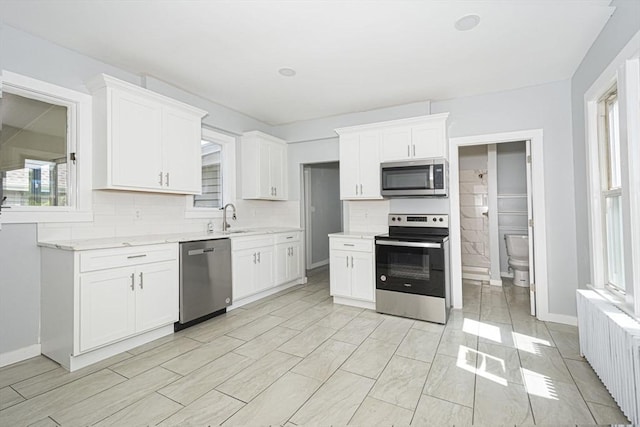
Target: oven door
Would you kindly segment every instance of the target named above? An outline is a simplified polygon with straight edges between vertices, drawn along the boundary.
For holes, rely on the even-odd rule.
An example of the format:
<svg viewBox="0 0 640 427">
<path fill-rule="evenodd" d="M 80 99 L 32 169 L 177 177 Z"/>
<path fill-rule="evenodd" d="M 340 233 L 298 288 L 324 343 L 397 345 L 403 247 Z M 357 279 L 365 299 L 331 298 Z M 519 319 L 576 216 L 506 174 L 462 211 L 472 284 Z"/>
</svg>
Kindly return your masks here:
<svg viewBox="0 0 640 427">
<path fill-rule="evenodd" d="M 432 242 L 418 242 L 390 240 L 376 240 L 376 289 L 438 297 L 445 298 L 445 257 L 442 243 Z"/>
</svg>

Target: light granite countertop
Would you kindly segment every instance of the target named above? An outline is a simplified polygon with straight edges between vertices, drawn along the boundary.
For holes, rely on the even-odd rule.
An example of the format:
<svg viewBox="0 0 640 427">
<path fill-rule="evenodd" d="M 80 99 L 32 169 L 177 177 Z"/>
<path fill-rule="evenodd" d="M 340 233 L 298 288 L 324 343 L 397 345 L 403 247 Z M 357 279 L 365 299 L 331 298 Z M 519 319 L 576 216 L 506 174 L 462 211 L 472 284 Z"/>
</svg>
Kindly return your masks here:
<svg viewBox="0 0 640 427">
<path fill-rule="evenodd" d="M 379 232 L 366 232 L 352 231 L 344 232 L 332 233 L 327 236 L 332 237 L 340 237 L 349 238 L 370 239 L 374 239 L 374 237 L 385 233 Z"/>
<path fill-rule="evenodd" d="M 149 235 L 129 236 L 89 239 L 46 241 L 39 241 L 38 246 L 65 250 L 76 251 L 113 248 L 129 247 L 145 245 L 168 243 L 174 243 L 191 241 L 221 239 L 228 238 L 237 238 L 256 235 L 283 233 L 302 230 L 301 228 L 285 227 L 257 227 L 253 228 L 232 229 L 228 232 L 217 232 L 157 234 Z"/>
</svg>

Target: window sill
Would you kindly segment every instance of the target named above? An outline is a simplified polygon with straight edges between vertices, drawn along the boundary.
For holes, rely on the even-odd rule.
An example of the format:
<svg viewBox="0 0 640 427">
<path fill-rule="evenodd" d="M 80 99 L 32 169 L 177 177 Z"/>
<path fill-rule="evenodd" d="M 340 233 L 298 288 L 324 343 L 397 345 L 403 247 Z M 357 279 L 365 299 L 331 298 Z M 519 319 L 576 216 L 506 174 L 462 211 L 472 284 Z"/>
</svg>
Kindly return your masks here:
<svg viewBox="0 0 640 427">
<path fill-rule="evenodd" d="M 80 222 L 93 222 L 93 212 L 80 211 L 58 210 L 32 211 L 22 211 L 15 209 L 17 210 L 3 210 L 0 218 L 0 222 L 4 224 L 37 223 L 57 223 Z"/>
<path fill-rule="evenodd" d="M 633 308 L 630 304 L 626 302 L 625 298 L 619 294 L 611 291 L 606 288 L 598 288 L 591 285 L 587 285 L 588 289 L 595 291 L 599 295 L 607 301 L 618 308 L 637 321 L 640 322 L 640 316 L 635 314 Z"/>
</svg>

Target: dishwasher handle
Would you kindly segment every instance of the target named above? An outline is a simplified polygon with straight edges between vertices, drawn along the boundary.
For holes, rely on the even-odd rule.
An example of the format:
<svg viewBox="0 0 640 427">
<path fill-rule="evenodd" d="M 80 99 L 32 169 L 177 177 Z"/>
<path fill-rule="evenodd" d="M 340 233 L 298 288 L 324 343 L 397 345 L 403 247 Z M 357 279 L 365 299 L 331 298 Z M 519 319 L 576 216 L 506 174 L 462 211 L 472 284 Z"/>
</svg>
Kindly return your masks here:
<svg viewBox="0 0 640 427">
<path fill-rule="evenodd" d="M 209 253 L 214 252 L 215 248 L 206 248 L 202 249 L 198 249 L 190 250 L 186 253 L 190 256 L 199 255 L 201 255 L 207 253 Z"/>
</svg>

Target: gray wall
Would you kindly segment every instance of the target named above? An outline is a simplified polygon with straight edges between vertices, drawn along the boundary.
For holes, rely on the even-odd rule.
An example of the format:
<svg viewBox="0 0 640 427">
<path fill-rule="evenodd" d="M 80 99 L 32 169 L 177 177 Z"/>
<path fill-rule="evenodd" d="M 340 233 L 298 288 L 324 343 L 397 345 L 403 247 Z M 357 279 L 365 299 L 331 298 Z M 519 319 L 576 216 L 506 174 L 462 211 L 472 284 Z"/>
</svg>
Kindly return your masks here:
<svg viewBox="0 0 640 427">
<path fill-rule="evenodd" d="M 30 346 L 39 343 L 40 329 L 40 251 L 36 244 L 37 224 L 3 224 L 0 233 L 0 354 Z"/>
<path fill-rule="evenodd" d="M 487 169 L 488 158 L 487 145 L 479 145 L 463 147 L 460 147 L 459 152 L 459 169 L 464 170 Z"/>
<path fill-rule="evenodd" d="M 328 234 L 342 231 L 342 205 L 340 197 L 339 163 L 335 162 L 308 166 L 310 173 L 310 203 L 312 208 L 311 215 L 311 259 L 312 265 L 329 259 L 329 243 Z"/>
<path fill-rule="evenodd" d="M 585 93 L 621 50 L 640 29 L 640 1 L 634 0 L 615 0 L 611 3 L 617 8 L 589 50 L 571 79 L 571 96 L 573 139 L 573 163 L 575 178 L 575 222 L 578 256 L 578 286 L 583 287 L 591 282 L 590 265 L 588 209 L 587 174 L 586 168 L 587 164 L 586 155 L 584 97 Z"/>
<path fill-rule="evenodd" d="M 549 312 L 559 314 L 576 315 L 575 290 L 577 286 L 577 269 L 575 228 L 574 177 L 572 163 L 571 112 L 570 105 L 570 83 L 568 80 L 509 91 L 432 103 L 432 113 L 450 112 L 449 137 L 459 137 L 540 128 L 544 131 L 544 174 L 546 202 L 548 275 L 549 301 Z"/>
</svg>

